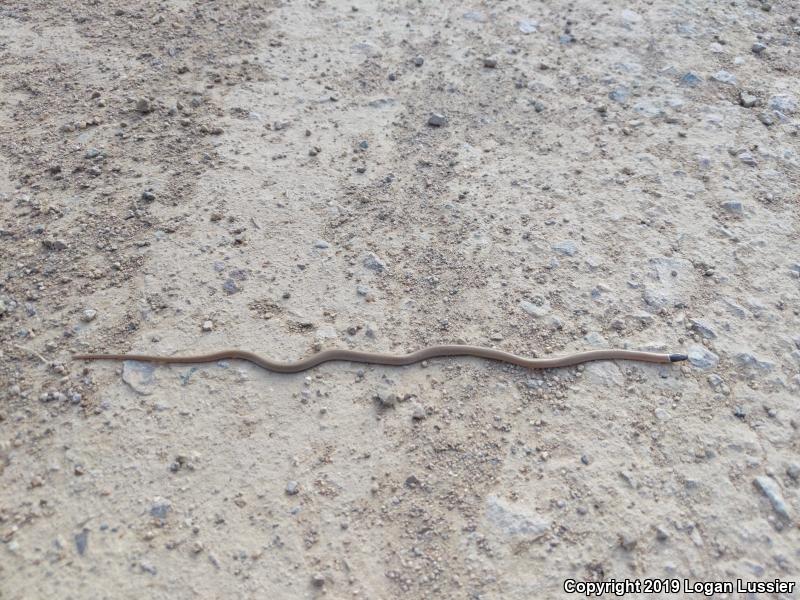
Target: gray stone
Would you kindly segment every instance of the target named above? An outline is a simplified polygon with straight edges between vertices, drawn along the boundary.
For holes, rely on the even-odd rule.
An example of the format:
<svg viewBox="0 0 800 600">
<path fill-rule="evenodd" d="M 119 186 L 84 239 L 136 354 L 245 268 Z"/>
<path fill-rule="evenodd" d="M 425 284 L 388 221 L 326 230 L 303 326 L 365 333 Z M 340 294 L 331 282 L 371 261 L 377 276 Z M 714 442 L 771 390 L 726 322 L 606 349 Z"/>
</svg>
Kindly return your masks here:
<svg viewBox="0 0 800 600">
<path fill-rule="evenodd" d="M 693 366 L 704 370 L 713 368 L 718 364 L 719 360 L 718 356 L 704 347 L 699 345 L 695 345 L 690 347 L 687 353 L 689 361 Z"/>
<path fill-rule="evenodd" d="M 738 154 L 738 157 L 741 162 L 749 166 L 756 166 L 757 164 L 754 156 L 749 152 L 745 151 Z"/>
<path fill-rule="evenodd" d="M 584 371 L 584 377 L 590 383 L 605 387 L 609 387 L 613 386 L 622 387 L 625 382 L 624 376 L 618 367 L 612 362 L 605 361 L 603 362 L 593 362 L 586 364 Z"/>
<path fill-rule="evenodd" d="M 85 528 L 82 531 L 74 536 L 76 547 L 78 554 L 82 556 L 85 554 L 88 544 L 88 539 L 89 529 Z"/>
<path fill-rule="evenodd" d="M 754 54 L 760 54 L 764 52 L 767 48 L 766 44 L 765 44 L 761 42 L 757 42 L 752 45 L 751 50 Z"/>
<path fill-rule="evenodd" d="M 722 208 L 731 213 L 737 215 L 743 215 L 743 206 L 741 202 L 737 200 L 731 200 L 722 203 Z"/>
<path fill-rule="evenodd" d="M 584 340 L 593 347 L 599 348 L 608 347 L 608 342 L 602 335 L 597 332 L 592 331 L 588 333 L 584 336 Z"/>
<path fill-rule="evenodd" d="M 577 246 L 575 242 L 571 240 L 564 240 L 564 241 L 557 243 L 552 246 L 552 249 L 557 253 L 564 256 L 574 256 L 577 252 Z"/>
<path fill-rule="evenodd" d="M 528 34 L 536 32 L 538 28 L 538 24 L 536 21 L 528 19 L 523 19 L 519 21 L 518 26 L 519 30 L 523 33 Z"/>
<path fill-rule="evenodd" d="M 82 312 L 81 317 L 81 321 L 88 323 L 94 320 L 97 315 L 97 311 L 91 308 L 87 308 Z"/>
<path fill-rule="evenodd" d="M 87 159 L 93 159 L 98 157 L 101 155 L 101 151 L 99 149 L 95 148 L 90 148 L 85 152 L 84 157 Z"/>
<path fill-rule="evenodd" d="M 740 105 L 746 108 L 752 108 L 758 105 L 759 101 L 758 97 L 754 95 L 748 93 L 744 91 L 740 91 L 739 100 Z"/>
<path fill-rule="evenodd" d="M 502 498 L 491 495 L 487 498 L 485 513 L 485 521 L 493 531 L 505 538 L 511 538 L 510 542 L 523 541 L 534 541 L 542 537 L 548 532 L 550 525 L 548 521 L 533 512 L 525 511 L 520 507 L 511 505 Z"/>
<path fill-rule="evenodd" d="M 611 91 L 608 95 L 610 99 L 616 102 L 621 103 L 625 103 L 628 99 L 630 95 L 630 91 L 627 87 L 621 86 Z"/>
<path fill-rule="evenodd" d="M 714 391 L 719 392 L 723 390 L 725 385 L 724 379 L 720 376 L 716 374 L 711 374 L 707 377 L 707 381 L 709 385 Z"/>
<path fill-rule="evenodd" d="M 755 478 L 753 482 L 756 487 L 769 501 L 776 514 L 782 519 L 790 522 L 791 518 L 787 504 L 783 498 L 779 487 L 776 481 L 769 477 L 765 476 L 760 476 Z"/>
<path fill-rule="evenodd" d="M 137 112 L 142 114 L 146 114 L 153 111 L 153 106 L 149 99 L 145 97 L 142 97 L 137 100 L 135 108 Z"/>
<path fill-rule="evenodd" d="M 59 251 L 64 250 L 68 247 L 66 242 L 60 239 L 46 239 L 42 240 L 42 244 L 46 249 L 51 250 Z"/>
<path fill-rule="evenodd" d="M 153 502 L 149 510 L 150 515 L 159 519 L 165 519 L 172 508 L 170 501 L 160 497 L 156 497 Z"/>
<path fill-rule="evenodd" d="M 794 481 L 798 481 L 800 478 L 800 466 L 796 463 L 791 463 L 786 469 L 786 474 Z"/>
<path fill-rule="evenodd" d="M 149 395 L 153 393 L 153 389 L 155 385 L 155 366 L 152 364 L 127 360 L 123 362 L 122 377 L 123 381 L 137 393 L 141 395 Z"/>
<path fill-rule="evenodd" d="M 711 79 L 720 83 L 728 85 L 736 85 L 737 81 L 735 75 L 725 70 L 721 70 L 712 75 Z"/>
<path fill-rule="evenodd" d="M 424 58 L 421 56 L 416 56 L 413 60 L 414 65 L 417 67 L 421 67 L 424 63 Z"/>
<path fill-rule="evenodd" d="M 703 81 L 703 79 L 694 73 L 688 72 L 680 79 L 680 84 L 684 86 L 693 87 L 700 85 Z"/>
<path fill-rule="evenodd" d="M 495 58 L 487 57 L 483 59 L 483 66 L 486 68 L 493 69 L 497 67 L 497 61 Z"/>
<path fill-rule="evenodd" d="M 487 21 L 485 14 L 478 11 L 469 11 L 463 14 L 463 18 L 466 20 L 475 22 L 479 23 L 483 23 Z"/>
<path fill-rule="evenodd" d="M 231 295 L 236 293 L 240 291 L 240 288 L 234 279 L 228 278 L 223 284 L 223 289 L 227 294 Z"/>
<path fill-rule="evenodd" d="M 519 305 L 526 313 L 534 317 L 540 318 L 546 316 L 550 311 L 549 305 L 545 303 L 541 305 L 538 305 L 528 301 L 521 301 Z"/>
<path fill-rule="evenodd" d="M 694 331 L 701 335 L 701 337 L 708 339 L 715 339 L 717 336 L 710 323 L 704 320 L 700 319 L 690 319 L 691 326 Z"/>
<path fill-rule="evenodd" d="M 749 353 L 739 353 L 735 356 L 735 360 L 739 367 L 768 372 L 775 368 L 775 363 L 758 359 L 753 355 Z"/>
<path fill-rule="evenodd" d="M 326 249 L 330 248 L 330 244 L 327 241 L 323 240 L 318 240 L 314 242 L 314 248 L 321 249 Z"/>
<path fill-rule="evenodd" d="M 369 253 L 363 260 L 363 265 L 368 269 L 377 273 L 382 273 L 387 269 L 386 265 L 378 256 L 373 253 Z"/>
<path fill-rule="evenodd" d="M 394 392 L 390 390 L 380 390 L 376 395 L 376 397 L 382 406 L 386 408 L 390 408 L 395 406 L 399 400 L 399 396 Z"/>
<path fill-rule="evenodd" d="M 769 101 L 769 106 L 774 110 L 786 115 L 792 115 L 797 109 L 797 100 L 794 95 L 786 94 L 777 94 L 779 95 L 772 96 Z"/>
<path fill-rule="evenodd" d="M 291 480 L 286 484 L 285 491 L 286 495 L 295 495 L 299 493 L 299 486 L 298 482 Z"/>
<path fill-rule="evenodd" d="M 725 306 L 726 310 L 728 310 L 732 315 L 742 319 L 748 318 L 748 313 L 746 309 L 738 304 L 732 300 L 728 298 L 723 298 L 722 302 Z"/>
<path fill-rule="evenodd" d="M 437 113 L 432 113 L 429 117 L 427 122 L 429 126 L 436 127 L 443 127 L 446 123 L 446 118 L 444 115 Z"/>
</svg>

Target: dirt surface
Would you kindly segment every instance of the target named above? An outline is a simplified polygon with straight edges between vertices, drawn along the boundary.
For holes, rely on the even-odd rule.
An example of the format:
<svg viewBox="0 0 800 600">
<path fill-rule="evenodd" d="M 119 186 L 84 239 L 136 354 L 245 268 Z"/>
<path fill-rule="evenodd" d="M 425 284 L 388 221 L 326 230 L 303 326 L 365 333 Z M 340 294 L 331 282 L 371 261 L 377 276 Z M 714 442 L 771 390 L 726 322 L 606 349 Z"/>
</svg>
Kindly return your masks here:
<svg viewBox="0 0 800 600">
<path fill-rule="evenodd" d="M 680 577 L 695 580 L 798 578 L 800 327 L 798 97 L 800 12 L 792 1 L 608 1 L 474 3 L 331 1 L 10 2 L 0 5 L 0 598 L 559 598 L 566 578 Z M 609 347 L 690 353 L 684 366 L 612 362 L 538 373 L 475 359 L 443 359 L 404 368 L 328 364 L 302 375 L 276 375 L 237 361 L 191 366 L 75 362 L 74 351 L 189 353 L 237 347 L 288 361 L 326 347 L 398 352 L 458 341 L 533 356 Z"/>
</svg>

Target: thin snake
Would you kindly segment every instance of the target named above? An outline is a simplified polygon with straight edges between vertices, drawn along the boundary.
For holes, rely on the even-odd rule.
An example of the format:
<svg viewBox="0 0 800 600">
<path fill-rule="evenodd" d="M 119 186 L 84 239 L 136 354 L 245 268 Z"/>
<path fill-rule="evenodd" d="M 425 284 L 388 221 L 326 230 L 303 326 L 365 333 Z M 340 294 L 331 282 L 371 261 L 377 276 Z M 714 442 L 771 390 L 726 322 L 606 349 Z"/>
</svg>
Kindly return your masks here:
<svg viewBox="0 0 800 600">
<path fill-rule="evenodd" d="M 238 350 L 224 350 L 205 354 L 181 356 L 164 356 L 143 354 L 92 353 L 74 355 L 74 360 L 97 360 L 134 361 L 164 364 L 192 364 L 234 359 L 247 361 L 267 370 L 279 373 L 296 373 L 306 371 L 326 362 L 339 361 L 395 366 L 404 366 L 439 357 L 469 356 L 511 364 L 530 369 L 550 369 L 573 366 L 591 361 L 612 360 L 625 360 L 654 363 L 671 363 L 687 360 L 687 355 L 611 349 L 586 351 L 548 358 L 530 358 L 491 348 L 467 345 L 437 345 L 400 355 L 357 351 L 344 349 L 332 349 L 323 351 L 292 362 L 275 361 L 248 351 Z"/>
</svg>

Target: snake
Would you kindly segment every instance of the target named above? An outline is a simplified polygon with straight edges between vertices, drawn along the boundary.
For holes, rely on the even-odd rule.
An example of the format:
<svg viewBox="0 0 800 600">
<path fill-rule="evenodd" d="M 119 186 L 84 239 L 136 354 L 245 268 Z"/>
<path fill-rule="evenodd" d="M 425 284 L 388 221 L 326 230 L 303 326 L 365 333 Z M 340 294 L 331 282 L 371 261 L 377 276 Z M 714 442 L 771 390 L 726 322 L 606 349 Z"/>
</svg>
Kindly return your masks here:
<svg viewBox="0 0 800 600">
<path fill-rule="evenodd" d="M 181 356 L 167 356 L 144 354 L 95 353 L 73 355 L 74 360 L 96 360 L 133 361 L 163 364 L 190 364 L 214 362 L 222 360 L 244 360 L 270 371 L 280 373 L 296 373 L 306 371 L 326 362 L 339 361 L 394 366 L 405 366 L 434 358 L 464 356 L 481 358 L 519 366 L 528 369 L 552 369 L 573 366 L 592 361 L 613 360 L 626 360 L 653 363 L 671 363 L 688 360 L 688 355 L 627 350 L 607 349 L 587 351 L 547 358 L 530 358 L 491 348 L 468 345 L 435 345 L 406 354 L 393 354 L 366 352 L 343 349 L 329 349 L 292 362 L 279 362 L 261 356 L 252 352 L 240 350 L 225 350 L 204 354 Z"/>
</svg>

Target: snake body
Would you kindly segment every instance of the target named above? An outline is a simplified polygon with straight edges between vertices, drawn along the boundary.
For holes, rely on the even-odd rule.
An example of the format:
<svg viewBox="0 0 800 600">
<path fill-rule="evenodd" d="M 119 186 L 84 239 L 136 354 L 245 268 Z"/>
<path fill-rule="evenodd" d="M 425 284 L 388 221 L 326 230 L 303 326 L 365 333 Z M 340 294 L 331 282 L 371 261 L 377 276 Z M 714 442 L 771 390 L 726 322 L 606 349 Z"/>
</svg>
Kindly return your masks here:
<svg viewBox="0 0 800 600">
<path fill-rule="evenodd" d="M 582 352 L 551 358 L 528 358 L 495 349 L 468 345 L 439 345 L 428 347 L 408 354 L 398 355 L 337 349 L 326 350 L 293 362 L 274 361 L 251 352 L 239 350 L 226 350 L 205 354 L 186 356 L 163 356 L 143 354 L 120 354 L 112 353 L 78 354 L 73 357 L 77 360 L 96 360 L 135 361 L 165 364 L 185 364 L 204 363 L 230 359 L 245 360 L 270 371 L 281 373 L 295 373 L 305 371 L 326 362 L 342 361 L 395 366 L 404 366 L 439 357 L 470 356 L 512 364 L 531 369 L 546 369 L 572 366 L 591 361 L 608 360 L 628 360 L 655 363 L 668 363 L 686 360 L 687 355 L 625 350 L 598 350 Z"/>
</svg>

